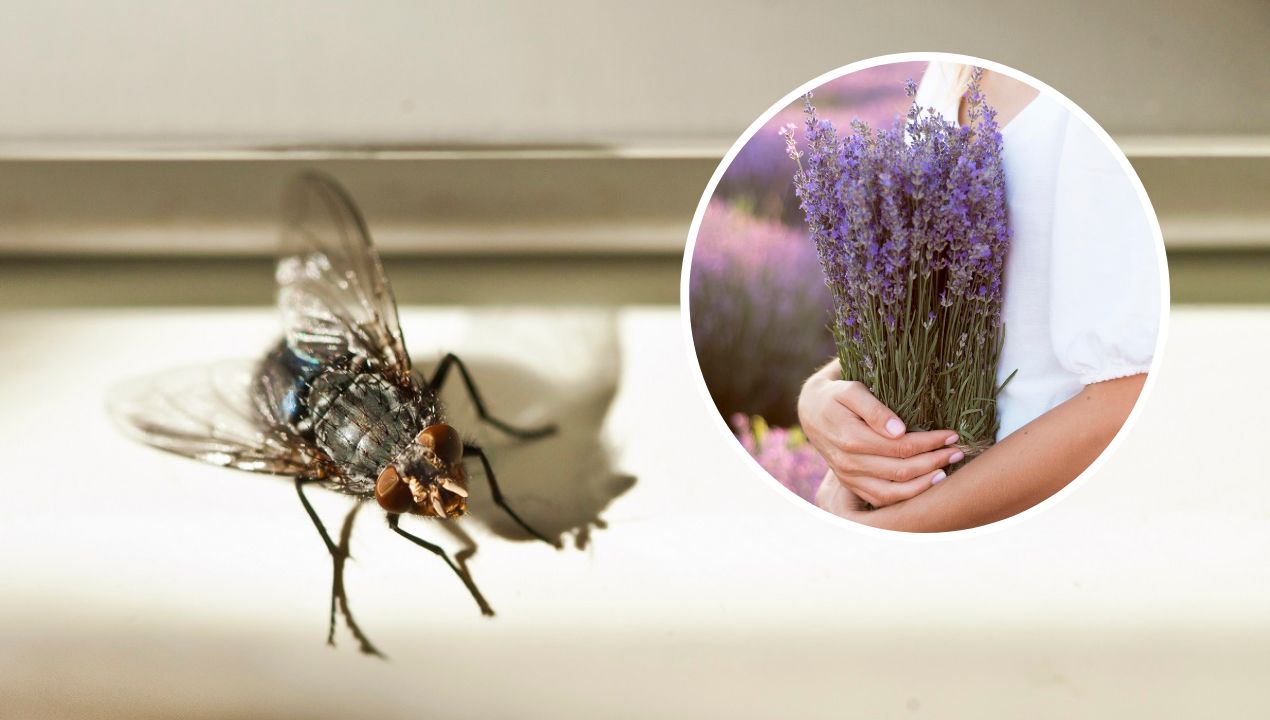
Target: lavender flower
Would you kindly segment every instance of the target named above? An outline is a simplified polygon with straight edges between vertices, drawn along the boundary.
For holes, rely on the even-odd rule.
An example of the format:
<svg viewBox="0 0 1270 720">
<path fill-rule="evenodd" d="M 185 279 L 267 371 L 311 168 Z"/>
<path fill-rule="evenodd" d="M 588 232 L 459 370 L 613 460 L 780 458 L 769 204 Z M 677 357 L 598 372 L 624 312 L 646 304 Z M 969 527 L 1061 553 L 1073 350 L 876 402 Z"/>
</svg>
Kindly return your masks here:
<svg viewBox="0 0 1270 720">
<path fill-rule="evenodd" d="M 809 94 L 805 106 L 804 142 L 800 146 L 791 127 L 784 131 L 789 156 L 799 165 L 794 177 L 795 190 L 834 302 L 831 322 L 844 377 L 861 380 L 913 429 L 951 428 L 959 433 L 969 454 L 990 446 L 997 430 L 995 374 L 1004 331 L 1001 318 L 1003 267 L 1011 236 L 1007 218 L 1000 134 L 993 109 L 985 104 L 979 85 L 981 70 L 976 69 L 966 95 L 969 124 L 962 127 L 914 104 L 892 126 L 875 131 L 863 122 L 853 122 L 850 134 L 840 137 L 832 123 L 818 117 Z M 905 89 L 915 97 L 916 86 L 910 80 Z"/>
<path fill-rule="evenodd" d="M 721 178 L 715 192 L 715 197 L 746 208 L 759 217 L 773 219 L 788 225 L 802 225 L 803 217 L 791 182 L 772 182 L 775 177 L 788 178 L 788 159 L 778 130 L 789 123 L 802 123 L 802 108 L 792 106 L 781 111 L 764 125 L 739 151 Z M 820 116 L 845 128 L 855 116 L 882 125 L 905 109 L 904 98 L 894 90 L 908 76 L 922 70 L 924 62 L 887 64 L 848 74 L 830 81 L 816 89 Z"/>
</svg>

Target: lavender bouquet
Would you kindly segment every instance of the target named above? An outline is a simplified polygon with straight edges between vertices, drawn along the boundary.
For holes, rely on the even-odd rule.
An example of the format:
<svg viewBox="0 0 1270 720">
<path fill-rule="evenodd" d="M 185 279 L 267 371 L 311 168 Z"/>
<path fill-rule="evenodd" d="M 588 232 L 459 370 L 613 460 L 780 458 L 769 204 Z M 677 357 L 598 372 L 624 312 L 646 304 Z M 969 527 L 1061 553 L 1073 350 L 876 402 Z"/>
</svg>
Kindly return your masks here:
<svg viewBox="0 0 1270 720">
<path fill-rule="evenodd" d="M 975 69 L 965 98 L 970 122 L 963 127 L 915 104 L 889 128 L 875 130 L 856 120 L 849 135 L 841 138 L 832 123 L 818 118 L 809 93 L 805 103 L 806 147 L 799 148 L 792 124 L 782 130 L 790 156 L 799 164 L 793 182 L 833 300 L 830 322 L 844 378 L 861 381 L 914 430 L 949 428 L 957 432 L 968 459 L 993 444 L 998 425 L 995 409 L 996 375 L 1004 331 L 1001 314 L 1003 267 L 1011 236 L 1007 219 L 1000 136 L 993 109 L 985 103 L 979 87 L 981 70 Z M 911 99 L 916 96 L 916 85 L 910 80 L 905 88 Z"/>
</svg>

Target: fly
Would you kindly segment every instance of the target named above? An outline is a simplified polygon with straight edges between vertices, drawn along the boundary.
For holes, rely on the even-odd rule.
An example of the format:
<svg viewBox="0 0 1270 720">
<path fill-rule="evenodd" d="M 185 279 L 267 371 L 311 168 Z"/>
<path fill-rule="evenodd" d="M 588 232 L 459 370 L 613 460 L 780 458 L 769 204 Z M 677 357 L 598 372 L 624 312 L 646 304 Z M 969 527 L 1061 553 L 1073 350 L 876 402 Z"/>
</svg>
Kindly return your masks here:
<svg viewBox="0 0 1270 720">
<path fill-rule="evenodd" d="M 345 521 L 339 544 L 333 541 L 304 493 L 313 484 L 379 504 L 392 531 L 441 558 L 463 582 L 485 616 L 494 613 L 471 579 L 441 547 L 401 529 L 398 518 L 405 514 L 442 519 L 458 518 L 467 512 L 469 479 L 466 462 L 479 462 L 495 504 L 531 536 L 555 546 L 561 546 L 530 526 L 505 501 L 485 451 L 448 424 L 438 395 L 445 381 L 458 374 L 481 421 L 512 437 L 531 440 L 552 434 L 556 427 L 518 428 L 491 416 L 467 368 L 457 356 L 447 353 L 429 379 L 412 369 L 402 336 L 395 299 L 364 220 L 346 191 L 330 178 L 311 173 L 294 180 L 287 193 L 281 248 L 275 269 L 284 336 L 258 360 L 247 364 L 230 362 L 163 373 L 120 388 L 111 397 L 111 412 L 128 433 L 155 447 L 214 464 L 260 473 L 292 476 L 299 499 L 331 555 L 335 571 L 327 642 L 333 644 L 336 599 L 364 651 L 378 654 L 353 623 L 343 593 L 342 571 L 356 506 Z"/>
</svg>

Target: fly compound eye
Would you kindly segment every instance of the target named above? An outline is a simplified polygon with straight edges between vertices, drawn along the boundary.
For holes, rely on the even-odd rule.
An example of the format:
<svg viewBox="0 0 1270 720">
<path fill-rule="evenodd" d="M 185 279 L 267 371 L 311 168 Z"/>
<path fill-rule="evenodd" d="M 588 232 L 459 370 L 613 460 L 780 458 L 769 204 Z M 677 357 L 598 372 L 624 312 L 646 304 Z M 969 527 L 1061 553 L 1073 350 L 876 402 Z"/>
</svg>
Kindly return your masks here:
<svg viewBox="0 0 1270 720">
<path fill-rule="evenodd" d="M 413 499 L 411 491 L 407 483 L 399 474 L 394 466 L 388 465 L 380 474 L 377 480 L 375 490 L 375 497 L 382 508 L 389 512 L 402 513 L 409 511 L 413 506 Z"/>
<path fill-rule="evenodd" d="M 463 443 L 457 431 L 450 425 L 441 423 L 428 426 L 419 433 L 416 440 L 419 444 L 432 450 L 441 462 L 447 466 L 453 465 L 461 460 L 463 455 Z"/>
</svg>

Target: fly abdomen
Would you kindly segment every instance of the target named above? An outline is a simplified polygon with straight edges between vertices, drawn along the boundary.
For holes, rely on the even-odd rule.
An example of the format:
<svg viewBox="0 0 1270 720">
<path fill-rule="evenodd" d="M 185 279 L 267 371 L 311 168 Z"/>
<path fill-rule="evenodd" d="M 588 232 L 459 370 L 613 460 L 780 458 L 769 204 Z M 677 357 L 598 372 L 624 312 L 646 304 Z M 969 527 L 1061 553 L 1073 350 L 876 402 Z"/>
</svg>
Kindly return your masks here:
<svg viewBox="0 0 1270 720">
<path fill-rule="evenodd" d="M 399 449 L 412 441 L 420 426 L 420 421 L 414 408 L 406 399 L 399 388 L 378 375 L 369 373 L 355 374 L 347 371 L 331 370 L 316 378 L 309 393 L 309 404 L 315 441 L 336 463 L 345 474 L 354 477 L 374 478 L 382 468 L 391 461 Z"/>
<path fill-rule="evenodd" d="M 255 380 L 256 392 L 269 403 L 273 414 L 282 419 L 296 432 L 307 436 L 311 430 L 311 415 L 308 402 L 311 381 L 325 370 L 322 366 L 298 356 L 283 342 L 279 342 L 262 360 L 257 368 Z"/>
</svg>

